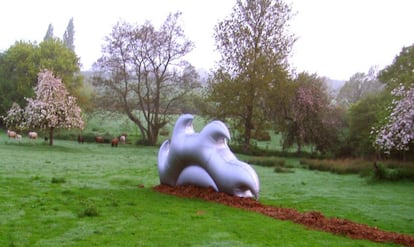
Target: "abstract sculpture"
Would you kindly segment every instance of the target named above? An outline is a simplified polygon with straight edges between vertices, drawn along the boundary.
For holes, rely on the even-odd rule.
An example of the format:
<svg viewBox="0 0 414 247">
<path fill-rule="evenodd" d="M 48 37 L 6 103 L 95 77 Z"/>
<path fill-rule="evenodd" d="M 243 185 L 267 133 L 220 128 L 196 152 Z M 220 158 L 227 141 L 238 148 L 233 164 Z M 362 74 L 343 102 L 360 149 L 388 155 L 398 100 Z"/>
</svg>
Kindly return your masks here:
<svg viewBox="0 0 414 247">
<path fill-rule="evenodd" d="M 161 146 L 158 155 L 158 170 L 161 184 L 173 186 L 189 184 L 204 187 L 211 187 L 215 190 L 242 197 L 253 197 L 258 199 L 259 187 L 259 180 L 257 175 L 253 168 L 248 164 L 237 159 L 228 147 L 227 142 L 230 138 L 230 134 L 228 129 L 224 123 L 220 121 L 213 121 L 206 125 L 199 133 L 195 133 L 192 123 L 194 117 L 188 113 L 180 116 L 176 123 L 170 140 L 166 140 Z"/>
</svg>

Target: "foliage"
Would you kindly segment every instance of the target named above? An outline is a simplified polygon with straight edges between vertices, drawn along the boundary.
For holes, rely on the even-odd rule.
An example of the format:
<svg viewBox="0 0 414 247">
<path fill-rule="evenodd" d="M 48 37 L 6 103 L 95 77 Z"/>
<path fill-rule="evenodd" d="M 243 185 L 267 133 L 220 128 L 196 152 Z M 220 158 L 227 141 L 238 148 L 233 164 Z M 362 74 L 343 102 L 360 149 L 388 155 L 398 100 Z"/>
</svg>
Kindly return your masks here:
<svg viewBox="0 0 414 247">
<path fill-rule="evenodd" d="M 85 93 L 85 88 L 82 83 L 82 77 L 80 73 L 79 63 L 79 59 L 74 52 L 70 50 L 64 45 L 62 41 L 56 38 L 51 38 L 44 41 L 39 44 L 21 41 L 16 43 L 3 53 L 0 53 L 0 92 L 2 96 L 0 100 L 0 115 L 4 115 L 14 102 L 24 107 L 26 102 L 24 98 L 32 97 L 34 93 L 33 89 L 37 82 L 37 75 L 40 69 L 47 69 L 53 71 L 63 82 L 71 95 L 77 97 L 82 107 L 87 106 L 90 95 Z"/>
<path fill-rule="evenodd" d="M 367 158 L 373 157 L 376 155 L 376 151 L 372 144 L 373 142 L 373 138 L 370 134 L 373 126 L 378 126 L 383 118 L 384 120 L 384 109 L 386 108 L 389 96 L 385 91 L 377 95 L 370 95 L 351 106 L 347 114 L 347 120 L 349 128 L 347 142 L 352 156 L 356 157 Z"/>
<path fill-rule="evenodd" d="M 231 123 L 241 136 L 240 140 L 247 149 L 250 144 L 251 129 L 262 129 L 267 119 L 267 102 L 270 92 L 276 92 L 271 89 L 287 80 L 287 57 L 295 40 L 288 32 L 288 22 L 291 17 L 291 8 L 281 0 L 266 0 L 256 1 L 250 0 L 244 1 L 238 0 L 229 18 L 218 23 L 215 28 L 216 48 L 222 55 L 209 86 L 209 90 L 205 100 L 210 103 L 211 108 L 204 109 L 210 111 L 206 113 L 210 118 L 232 119 Z"/>
<path fill-rule="evenodd" d="M 61 80 L 53 76 L 52 72 L 46 70 L 39 73 L 38 80 L 38 84 L 35 88 L 36 99 L 28 98 L 27 100 L 28 104 L 23 111 L 20 107 L 15 105 L 11 108 L 4 120 L 7 126 L 12 127 L 16 127 L 19 129 L 48 129 L 50 132 L 50 145 L 53 145 L 53 133 L 54 129 L 63 128 L 83 128 L 84 124 L 81 115 L 81 111 L 76 102 L 76 98 L 70 96 Z"/>
<path fill-rule="evenodd" d="M 286 160 L 278 157 L 254 157 L 246 160 L 244 161 L 247 163 L 253 165 L 268 167 L 272 167 L 274 170 L 274 172 L 281 173 L 289 173 L 294 172 L 294 170 L 290 168 L 294 168 L 296 167 L 291 164 L 286 162 Z"/>
<path fill-rule="evenodd" d="M 302 146 L 307 145 L 314 145 L 317 151 L 325 153 L 332 149 L 337 141 L 338 137 L 339 131 L 343 126 L 340 116 L 334 107 L 329 103 L 331 102 L 323 79 L 318 77 L 314 74 L 310 75 L 306 73 L 300 73 L 294 81 L 295 89 L 295 94 L 289 107 L 285 112 L 284 118 L 279 124 L 283 137 L 283 147 L 286 149 L 296 144 L 298 148 L 298 153 L 301 152 Z"/>
<path fill-rule="evenodd" d="M 336 159 L 334 160 L 330 159 L 301 159 L 300 164 L 308 169 L 313 170 L 326 171 L 337 174 L 357 174 L 368 179 L 368 181 L 395 181 L 408 179 L 414 181 L 414 163 L 410 162 L 398 162 L 390 160 L 388 161 L 375 162 L 367 160 L 357 159 Z"/>
<path fill-rule="evenodd" d="M 407 47 L 403 47 L 400 53 L 395 58 L 392 64 L 388 66 L 379 73 L 378 77 L 380 81 L 386 84 L 389 91 L 397 87 L 401 84 L 409 88 L 414 82 L 414 44 Z"/>
<path fill-rule="evenodd" d="M 377 129 L 374 128 L 372 132 L 375 136 L 375 144 L 387 153 L 394 149 L 400 151 L 409 150 L 409 145 L 413 142 L 414 136 L 414 85 L 407 89 L 402 85 L 400 87 L 396 88 L 392 91 L 392 96 L 398 97 L 392 101 L 390 114 L 386 120 L 386 124 Z"/>
<path fill-rule="evenodd" d="M 47 69 L 54 72 L 57 77 L 61 78 L 66 87 L 72 95 L 77 96 L 82 89 L 82 76 L 80 73 L 80 66 L 79 59 L 74 51 L 67 48 L 63 41 L 57 38 L 51 38 L 39 44 L 39 67 L 43 69 Z"/>
<path fill-rule="evenodd" d="M 50 23 L 48 26 L 48 28 L 44 37 L 43 41 L 47 41 L 47 40 L 55 38 L 54 37 L 54 28 L 52 24 Z"/>
<path fill-rule="evenodd" d="M 39 71 L 38 66 L 39 62 L 37 45 L 34 43 L 20 41 L 16 43 L 3 53 L 0 53 L 0 115 L 5 114 L 8 109 L 12 106 L 13 102 L 22 105 L 25 103 L 24 97 L 29 97 L 33 96 L 33 92 L 32 88 L 36 85 L 37 80 L 36 75 Z"/>
<path fill-rule="evenodd" d="M 63 36 L 63 42 L 67 47 L 69 49 L 72 51 L 75 51 L 74 40 L 74 36 L 75 32 L 74 29 L 73 19 L 72 17 L 69 21 L 69 22 Z"/>
<path fill-rule="evenodd" d="M 377 78 L 377 74 L 375 68 L 371 68 L 368 74 L 362 73 L 357 73 L 352 76 L 348 81 L 346 81 L 344 85 L 340 90 L 337 96 L 337 101 L 341 104 L 347 107 L 355 103 L 370 94 L 374 94 L 379 92 L 383 89 L 383 85 Z"/>
<path fill-rule="evenodd" d="M 148 22 L 138 27 L 127 23 L 119 23 L 114 26 L 112 32 L 106 39 L 106 43 L 103 48 L 103 55 L 94 66 L 95 75 L 94 83 L 98 88 L 98 101 L 100 107 L 107 110 L 121 112 L 127 115 L 138 127 L 145 142 L 154 146 L 157 142 L 159 130 L 168 123 L 168 114 L 174 111 L 179 111 L 175 106 L 189 91 L 198 86 L 197 79 L 197 74 L 194 67 L 183 59 L 193 48 L 193 43 L 186 38 L 179 24 L 180 12 L 169 15 L 158 31 Z"/>
</svg>

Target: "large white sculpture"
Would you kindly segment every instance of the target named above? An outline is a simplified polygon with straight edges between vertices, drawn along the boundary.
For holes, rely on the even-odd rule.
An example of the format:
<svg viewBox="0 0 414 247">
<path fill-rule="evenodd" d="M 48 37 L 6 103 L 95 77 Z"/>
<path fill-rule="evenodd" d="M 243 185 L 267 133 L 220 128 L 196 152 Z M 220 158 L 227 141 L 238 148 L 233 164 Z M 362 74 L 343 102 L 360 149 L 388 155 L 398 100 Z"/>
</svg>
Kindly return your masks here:
<svg viewBox="0 0 414 247">
<path fill-rule="evenodd" d="M 258 199 L 259 189 L 259 180 L 257 175 L 253 168 L 248 164 L 237 159 L 228 147 L 227 142 L 230 138 L 230 134 L 228 129 L 224 123 L 220 121 L 213 121 L 205 126 L 200 133 L 195 133 L 192 123 L 194 117 L 188 113 L 180 116 L 176 123 L 170 140 L 166 140 L 160 148 L 158 155 L 158 169 L 161 184 L 166 184 L 172 186 L 190 184 L 202 187 L 211 187 L 218 191 L 224 192 L 241 197 L 253 197 Z"/>
</svg>

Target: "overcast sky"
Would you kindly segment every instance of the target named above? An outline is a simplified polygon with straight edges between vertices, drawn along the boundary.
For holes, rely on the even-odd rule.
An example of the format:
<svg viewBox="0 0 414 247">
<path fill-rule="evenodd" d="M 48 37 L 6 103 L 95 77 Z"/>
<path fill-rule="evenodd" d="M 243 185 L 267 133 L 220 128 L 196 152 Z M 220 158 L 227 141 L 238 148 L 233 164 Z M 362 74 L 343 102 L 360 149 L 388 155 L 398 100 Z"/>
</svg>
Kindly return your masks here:
<svg viewBox="0 0 414 247">
<path fill-rule="evenodd" d="M 214 50 L 213 27 L 229 15 L 236 0 L 118 0 L 114 1 L 106 0 L 97 1 L 85 0 L 5 0 L 0 3 L 1 12 L 0 19 L 0 51 L 5 51 L 18 40 L 42 42 L 49 24 L 53 24 L 55 36 L 62 38 L 70 18 L 74 19 L 76 53 L 81 59 L 82 69 L 87 71 L 100 56 L 104 37 L 110 34 L 113 25 L 121 20 L 136 24 L 142 24 L 147 20 L 151 21 L 157 29 L 169 14 L 178 11 L 182 12 L 181 24 L 188 38 L 194 42 L 196 47 L 187 59 L 198 68 L 211 69 L 218 57 Z M 339 80 L 347 80 L 357 72 L 367 72 L 371 66 L 383 67 L 390 64 L 403 47 L 414 44 L 414 1 L 410 0 L 286 0 L 297 14 L 291 22 L 291 31 L 298 39 L 294 46 L 291 61 L 292 68 L 299 72 L 304 71 Z"/>
</svg>

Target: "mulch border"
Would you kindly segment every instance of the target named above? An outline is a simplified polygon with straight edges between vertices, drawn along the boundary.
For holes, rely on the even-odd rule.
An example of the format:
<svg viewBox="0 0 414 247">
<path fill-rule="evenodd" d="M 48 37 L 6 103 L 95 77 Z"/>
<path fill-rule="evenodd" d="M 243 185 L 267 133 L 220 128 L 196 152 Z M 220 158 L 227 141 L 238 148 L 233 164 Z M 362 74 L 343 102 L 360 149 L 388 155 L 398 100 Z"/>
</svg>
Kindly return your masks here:
<svg viewBox="0 0 414 247">
<path fill-rule="evenodd" d="M 328 232 L 337 235 L 346 236 L 353 239 L 363 239 L 381 243 L 394 243 L 414 247 L 414 236 L 393 232 L 389 232 L 381 230 L 376 227 L 369 226 L 364 224 L 356 223 L 346 219 L 342 219 L 334 217 L 328 218 L 318 211 L 301 212 L 291 208 L 283 208 L 265 205 L 251 198 L 243 198 L 237 197 L 221 192 L 217 192 L 212 188 L 202 188 L 192 185 L 177 186 L 173 187 L 161 184 L 153 187 L 154 190 L 162 193 L 189 198 L 196 198 L 218 203 L 233 207 L 255 212 L 280 220 L 286 220 L 303 225 L 310 229 Z"/>
</svg>

